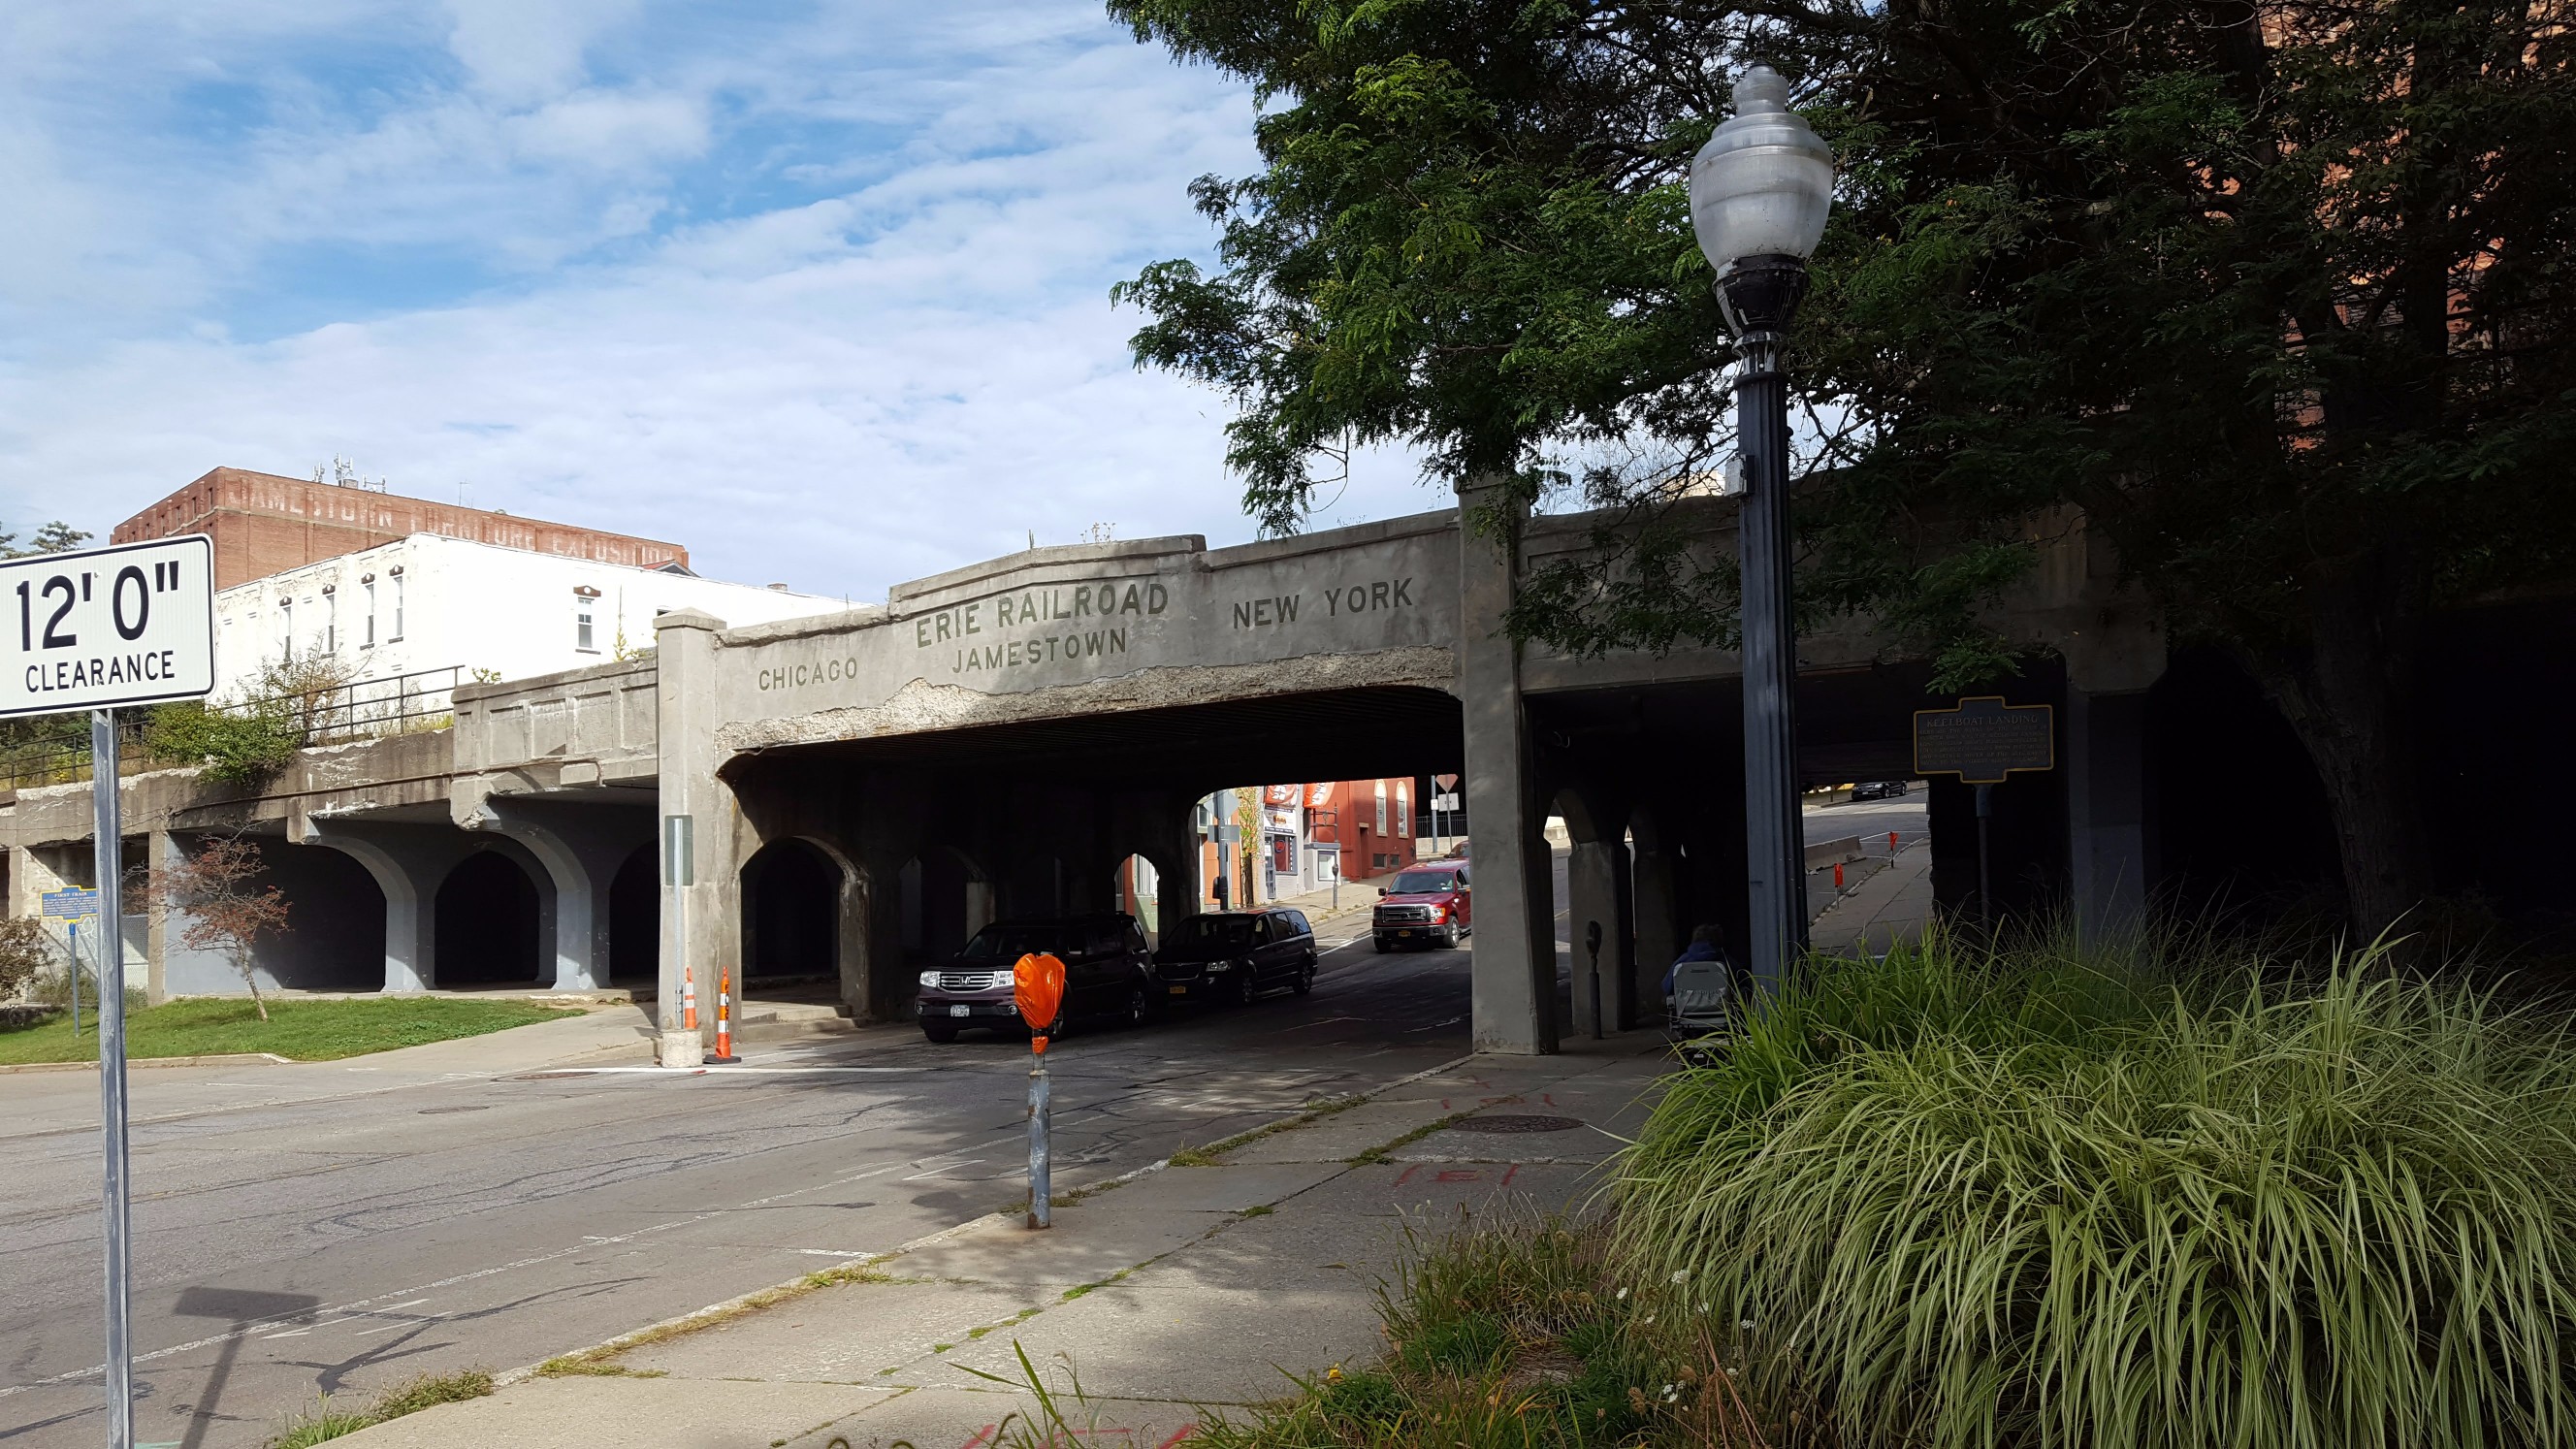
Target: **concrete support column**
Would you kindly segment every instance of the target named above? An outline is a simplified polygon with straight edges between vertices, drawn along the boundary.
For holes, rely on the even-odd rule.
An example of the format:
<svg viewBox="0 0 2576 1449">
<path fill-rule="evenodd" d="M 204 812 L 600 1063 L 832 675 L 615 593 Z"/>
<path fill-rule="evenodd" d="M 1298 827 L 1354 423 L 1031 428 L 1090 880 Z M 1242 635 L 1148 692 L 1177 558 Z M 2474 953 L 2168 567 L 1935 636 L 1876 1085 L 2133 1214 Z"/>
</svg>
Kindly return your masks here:
<svg viewBox="0 0 2576 1449">
<path fill-rule="evenodd" d="M 1191 820 L 1195 801 L 1186 799 L 1166 799 L 1149 802 L 1148 818 L 1139 823 L 1132 852 L 1150 863 L 1159 877 L 1156 934 L 1158 942 L 1170 929 L 1199 913 L 1199 855 Z"/>
<path fill-rule="evenodd" d="M 1634 928 L 1629 891 L 1627 849 L 1619 840 L 1575 840 L 1569 857 L 1569 940 L 1571 948 L 1573 1030 L 1580 1036 L 1589 1036 L 1593 1028 L 1590 977 L 1594 960 L 1587 946 L 1590 923 L 1598 922 L 1603 940 L 1598 956 L 1602 1031 L 1613 1032 L 1632 1028 L 1637 1022 L 1636 983 L 1632 945 Z"/>
<path fill-rule="evenodd" d="M 328 847 L 349 855 L 367 869 L 385 899 L 384 992 L 418 992 L 435 988 L 435 904 L 437 892 L 451 870 L 471 850 L 472 840 L 461 832 L 438 826 L 372 825 L 304 817 L 290 823 L 290 838 L 297 843 Z"/>
<path fill-rule="evenodd" d="M 2096 945 L 2134 928 L 2142 918 L 2152 881 L 2145 834 L 2144 728 L 2146 701 L 2145 693 L 2096 694 L 2070 683 L 2067 689 L 2064 728 L 2071 898 L 2080 939 Z"/>
<path fill-rule="evenodd" d="M 716 674 L 722 621 L 694 609 L 662 615 L 657 621 L 658 798 L 657 846 L 662 856 L 661 952 L 657 994 L 658 1056 L 663 1067 L 699 1066 L 713 1013 L 702 1005 L 699 1030 L 691 1033 L 683 1025 L 683 971 L 692 971 L 706 1003 L 712 1003 L 714 970 L 731 963 L 741 937 L 739 874 L 744 854 L 742 812 L 732 790 L 716 773 L 723 760 L 714 740 L 720 713 Z M 691 885 L 675 882 L 672 840 L 683 833 L 687 841 Z"/>
<path fill-rule="evenodd" d="M 1662 1019 L 1662 974 L 1683 950 L 1684 936 L 1680 922 L 1675 859 L 1654 831 L 1637 831 L 1634 837 L 1630 868 L 1633 924 L 1633 993 L 1640 1023 Z"/>
<path fill-rule="evenodd" d="M 168 999 L 167 973 L 168 957 L 174 933 L 168 910 L 155 904 L 148 910 L 146 936 L 146 989 L 148 1004 L 161 1005 Z M 145 870 L 154 877 L 179 864 L 186 847 L 169 831 L 156 829 L 145 836 Z"/>
<path fill-rule="evenodd" d="M 634 850 L 652 839 L 653 822 L 648 812 L 628 806 L 595 805 L 529 797 L 489 796 L 462 809 L 458 823 L 467 830 L 492 830 L 523 846 L 536 859 L 550 883 L 552 908 L 542 926 L 552 962 L 545 978 L 559 991 L 596 991 L 610 984 L 611 888 L 617 872 Z"/>
<path fill-rule="evenodd" d="M 1502 628 L 1516 585 L 1519 515 L 1495 537 L 1479 530 L 1475 520 L 1500 499 L 1499 483 L 1481 479 L 1458 490 L 1462 517 L 1457 689 L 1462 703 L 1474 928 L 1471 1037 L 1477 1050 L 1540 1055 L 1558 1050 L 1550 859 L 1542 831 L 1545 811 L 1536 797 L 1529 722 L 1521 692 L 1519 646 Z"/>
<path fill-rule="evenodd" d="M 903 940 L 903 896 L 901 875 L 908 853 L 871 853 L 857 870 L 845 874 L 841 915 L 840 988 L 842 1012 L 853 1020 L 899 1021 L 907 1012 L 918 988 L 909 978 Z"/>
</svg>

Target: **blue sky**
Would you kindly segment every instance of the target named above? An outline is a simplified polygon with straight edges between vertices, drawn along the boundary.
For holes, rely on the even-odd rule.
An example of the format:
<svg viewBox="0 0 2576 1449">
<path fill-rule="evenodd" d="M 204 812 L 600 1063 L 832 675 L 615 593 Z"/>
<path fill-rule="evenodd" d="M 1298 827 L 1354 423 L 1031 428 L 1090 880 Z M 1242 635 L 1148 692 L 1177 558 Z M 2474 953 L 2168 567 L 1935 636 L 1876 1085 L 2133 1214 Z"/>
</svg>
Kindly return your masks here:
<svg viewBox="0 0 2576 1449">
<path fill-rule="evenodd" d="M 1190 177 L 1250 169 L 1252 104 L 1245 89 L 1136 43 L 1091 0 L 815 0 L 10 0 L 0 13 L 0 527 L 59 516 L 96 532 L 217 464 L 301 475 L 339 455 L 403 492 L 685 541 L 706 573 L 868 598 L 895 581 L 1108 523 L 1122 537 L 1200 531 L 1223 543 L 1249 536 L 1221 462 L 1224 398 L 1132 367 L 1124 343 L 1140 319 L 1108 305 L 1108 287 L 1155 257 L 1207 254 L 1212 236 L 1183 193 Z M 1375 458 L 1319 522 L 1348 522 L 1440 505 L 1400 459 Z"/>
</svg>

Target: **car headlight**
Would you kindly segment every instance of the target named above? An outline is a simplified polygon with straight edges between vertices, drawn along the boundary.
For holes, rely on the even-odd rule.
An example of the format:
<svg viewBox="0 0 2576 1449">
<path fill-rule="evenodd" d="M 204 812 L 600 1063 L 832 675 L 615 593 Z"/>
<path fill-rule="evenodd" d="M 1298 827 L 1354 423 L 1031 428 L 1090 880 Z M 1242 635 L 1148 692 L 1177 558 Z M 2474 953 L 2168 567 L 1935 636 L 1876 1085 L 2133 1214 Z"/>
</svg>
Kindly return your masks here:
<svg viewBox="0 0 2576 1449">
<path fill-rule="evenodd" d="M 1429 920 L 1436 923 L 1446 920 L 1446 908 L 1435 904 L 1429 911 Z"/>
<path fill-rule="evenodd" d="M 939 984 L 941 972 L 935 971 L 924 971 L 919 974 L 919 985 L 924 988 L 936 988 Z"/>
<path fill-rule="evenodd" d="M 1211 973 L 1221 973 L 1230 969 L 1233 963 L 1225 961 L 1213 961 L 1208 963 L 1206 969 Z"/>
</svg>

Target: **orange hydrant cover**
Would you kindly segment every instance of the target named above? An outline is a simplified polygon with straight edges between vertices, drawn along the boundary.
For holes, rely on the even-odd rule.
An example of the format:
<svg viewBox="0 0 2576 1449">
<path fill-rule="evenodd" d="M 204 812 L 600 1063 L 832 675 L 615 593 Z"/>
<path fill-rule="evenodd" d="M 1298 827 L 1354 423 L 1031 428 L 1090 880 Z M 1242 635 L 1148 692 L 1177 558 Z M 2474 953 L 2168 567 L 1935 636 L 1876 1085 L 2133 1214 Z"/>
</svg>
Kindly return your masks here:
<svg viewBox="0 0 2576 1449">
<path fill-rule="evenodd" d="M 1027 954 L 1018 959 L 1014 969 L 1014 995 L 1018 1011 L 1033 1033 L 1043 1033 L 1055 1023 L 1063 995 L 1066 969 L 1061 960 L 1051 954 Z M 1033 1039 L 1033 1050 L 1045 1051 L 1046 1038 L 1041 1035 Z"/>
</svg>

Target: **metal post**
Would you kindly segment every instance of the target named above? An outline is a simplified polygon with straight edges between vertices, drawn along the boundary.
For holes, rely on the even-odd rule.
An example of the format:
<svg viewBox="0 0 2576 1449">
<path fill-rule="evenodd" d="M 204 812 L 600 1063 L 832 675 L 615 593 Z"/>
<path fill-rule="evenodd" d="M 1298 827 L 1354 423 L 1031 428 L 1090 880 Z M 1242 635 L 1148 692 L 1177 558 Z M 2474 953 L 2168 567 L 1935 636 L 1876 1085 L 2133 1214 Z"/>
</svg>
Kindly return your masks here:
<svg viewBox="0 0 2576 1449">
<path fill-rule="evenodd" d="M 102 945 L 99 951 L 99 1064 L 104 1132 L 105 1285 L 106 1325 L 105 1385 L 110 1449 L 133 1449 L 129 1268 L 129 1197 L 121 926 L 121 821 L 116 726 L 114 709 L 98 709 L 92 715 L 95 870 Z"/>
<path fill-rule="evenodd" d="M 80 963 L 77 921 L 76 917 L 68 925 L 70 959 L 67 980 L 70 993 L 71 1018 L 76 1042 L 81 1033 L 80 1001 L 78 989 L 78 970 Z"/>
<path fill-rule="evenodd" d="M 1043 1229 L 1051 1227 L 1051 1178 L 1050 1121 L 1051 1089 L 1043 1051 L 1034 1055 L 1029 1075 L 1028 1139 L 1029 1157 L 1029 1201 L 1027 1224 L 1030 1229 Z"/>
<path fill-rule="evenodd" d="M 1978 869 L 1978 909 L 1980 916 L 1991 919 L 1993 915 L 1990 891 L 1989 860 L 1989 827 L 1991 815 L 1991 783 L 1979 783 L 1974 786 L 1977 827 Z"/>
<path fill-rule="evenodd" d="M 1745 488 L 1740 511 L 1742 665 L 1751 969 L 1761 991 L 1777 990 L 1808 939 L 1794 710 L 1795 636 L 1791 591 L 1791 524 L 1789 503 L 1787 389 L 1780 363 L 1781 336 L 1806 280 L 1803 267 L 1787 257 L 1741 264 L 1721 282 L 1721 298 L 1737 328 L 1741 362 L 1736 384 L 1739 439 Z"/>
</svg>

